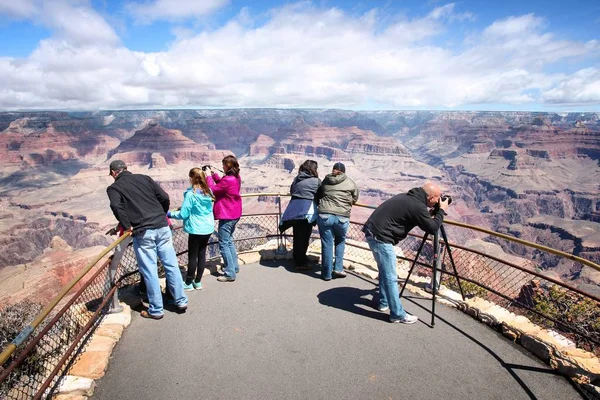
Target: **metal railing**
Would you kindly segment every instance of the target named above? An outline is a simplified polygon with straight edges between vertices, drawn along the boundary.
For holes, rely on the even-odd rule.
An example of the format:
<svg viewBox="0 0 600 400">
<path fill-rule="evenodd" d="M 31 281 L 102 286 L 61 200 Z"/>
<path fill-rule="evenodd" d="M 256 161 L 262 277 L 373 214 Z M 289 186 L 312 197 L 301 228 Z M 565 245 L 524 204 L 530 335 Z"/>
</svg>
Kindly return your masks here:
<svg viewBox="0 0 600 400">
<path fill-rule="evenodd" d="M 582 275 L 586 268 L 600 270 L 600 266 L 573 255 L 498 233 L 452 221 L 445 221 L 450 246 L 458 274 L 467 295 L 481 297 L 527 317 L 541 326 L 555 330 L 582 348 L 593 351 L 600 349 L 600 298 L 570 284 L 552 272 L 558 266 L 561 271 L 576 271 Z M 13 341 L 0 355 L 0 399 L 14 399 L 47 397 L 56 390 L 62 376 L 66 375 L 102 317 L 118 306 L 116 295 L 118 288 L 134 284 L 139 278 L 136 260 L 127 234 L 110 246 L 87 265 L 57 296 Z M 251 212 L 243 215 L 236 228 L 235 241 L 240 253 L 272 241 L 280 251 L 290 246 L 291 236 L 280 233 L 278 229 L 282 211 L 289 195 L 277 193 L 244 194 L 244 209 Z M 362 232 L 362 221 L 352 221 L 347 236 L 346 259 L 356 263 L 363 263 L 374 269 L 375 264 Z M 407 269 L 422 241 L 423 233 L 417 230 L 396 246 L 400 269 Z M 187 236 L 182 229 L 174 228 L 173 239 L 180 267 L 187 265 Z M 432 272 L 431 258 L 432 246 L 430 241 L 425 243 L 415 276 L 427 278 Z M 456 278 L 448 267 L 449 256 L 445 250 L 442 255 L 443 277 L 442 284 L 452 289 L 456 288 Z M 209 242 L 207 258 L 218 258 L 217 238 L 215 234 Z M 311 248 L 319 252 L 318 230 L 314 227 Z M 359 209 L 366 211 L 375 207 L 358 204 Z M 113 259 L 106 257 L 112 249 L 116 250 Z M 425 283 L 412 282 L 417 286 Z"/>
</svg>

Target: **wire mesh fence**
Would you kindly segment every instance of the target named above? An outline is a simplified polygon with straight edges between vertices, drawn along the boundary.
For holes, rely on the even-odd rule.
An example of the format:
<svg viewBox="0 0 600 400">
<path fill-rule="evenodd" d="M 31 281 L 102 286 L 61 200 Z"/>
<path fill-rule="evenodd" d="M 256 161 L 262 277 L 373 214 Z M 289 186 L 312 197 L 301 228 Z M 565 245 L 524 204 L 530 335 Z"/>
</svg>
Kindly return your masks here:
<svg viewBox="0 0 600 400">
<path fill-rule="evenodd" d="M 600 303 L 594 294 L 570 284 L 568 278 L 583 275 L 589 268 L 572 261 L 478 232 L 445 224 L 453 260 L 465 295 L 481 297 L 518 314 L 527 316 L 532 322 L 560 333 L 580 347 L 598 353 L 600 337 Z M 107 261 L 101 264 L 59 305 L 60 310 L 47 317 L 48 322 L 38 327 L 28 340 L 0 369 L 0 399 L 23 399 L 38 396 L 45 397 L 54 392 L 60 383 L 60 378 L 73 368 L 73 363 L 95 326 L 109 310 L 111 296 L 118 286 L 128 286 L 140 281 L 135 254 L 131 242 L 124 252 L 115 276 L 111 277 Z M 292 244 L 291 229 L 285 236 L 279 237 L 278 226 L 281 211 L 288 202 L 277 196 L 261 195 L 244 201 L 244 209 L 257 212 L 245 214 L 238 223 L 233 236 L 239 253 L 260 246 L 275 238 L 281 238 L 288 249 Z M 408 271 L 422 243 L 422 249 L 414 274 L 420 277 L 431 278 L 433 253 L 432 237 L 423 243 L 424 233 L 415 228 L 413 233 L 396 246 L 399 270 Z M 362 231 L 362 223 L 372 210 L 362 207 L 359 221 L 353 221 L 348 228 L 345 259 L 367 263 L 376 273 L 376 267 Z M 173 230 L 173 242 L 181 269 L 187 265 L 188 235 L 177 225 Z M 458 280 L 453 275 L 448 248 L 442 245 L 441 255 L 443 274 L 442 285 L 458 292 Z M 218 237 L 215 233 L 210 239 L 207 251 L 207 259 L 219 258 Z M 318 229 L 315 225 L 309 248 L 318 253 L 320 249 Z"/>
<path fill-rule="evenodd" d="M 14 353 L 4 365 L 8 367 L 0 371 L 0 399 L 28 399 L 38 397 L 46 397 L 56 389 L 60 378 L 70 366 L 77 355 L 86 344 L 89 328 L 96 324 L 108 311 L 110 305 L 107 301 L 114 287 L 111 281 L 108 268 L 108 260 L 98 267 L 86 282 L 74 293 L 69 298 L 64 298 L 59 310 L 48 317 L 48 322 L 39 326 L 21 350 Z"/>
</svg>

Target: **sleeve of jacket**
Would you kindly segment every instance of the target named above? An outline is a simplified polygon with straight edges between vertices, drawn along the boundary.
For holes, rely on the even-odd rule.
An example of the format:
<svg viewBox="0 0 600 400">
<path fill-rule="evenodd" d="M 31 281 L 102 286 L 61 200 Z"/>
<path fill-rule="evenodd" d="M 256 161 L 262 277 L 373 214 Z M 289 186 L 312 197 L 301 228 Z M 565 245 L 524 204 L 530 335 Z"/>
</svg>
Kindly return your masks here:
<svg viewBox="0 0 600 400">
<path fill-rule="evenodd" d="M 217 195 L 215 191 L 216 191 L 218 183 L 222 183 L 223 181 L 219 176 L 218 174 L 214 173 L 213 174 L 206 177 L 207 183 L 209 187 L 215 196 Z"/>
<path fill-rule="evenodd" d="M 229 181 L 227 180 L 229 179 L 220 179 L 219 181 L 215 181 L 214 185 L 211 189 L 215 197 L 220 198 L 224 197 L 229 191 L 231 186 Z"/>
<path fill-rule="evenodd" d="M 442 224 L 443 223 L 443 219 L 446 214 L 443 210 L 439 209 L 433 218 L 426 207 L 421 207 L 417 213 L 416 217 L 417 219 L 417 225 L 425 232 L 429 234 L 435 234 Z"/>
<path fill-rule="evenodd" d="M 320 202 L 320 198 L 321 200 L 324 196 L 324 186 L 322 182 L 320 182 L 320 183 L 315 196 L 315 200 L 318 204 Z"/>
<path fill-rule="evenodd" d="M 186 191 L 184 195 L 184 200 L 182 205 L 179 211 L 172 211 L 170 212 L 171 218 L 178 219 L 187 219 L 190 217 L 191 213 L 192 205 L 191 196 L 193 196 L 193 192 Z"/>
<path fill-rule="evenodd" d="M 156 197 L 162 206 L 165 213 L 169 212 L 170 203 L 170 199 L 168 195 L 160 186 L 157 182 L 150 178 L 150 180 L 153 186 L 155 193 Z"/>
<path fill-rule="evenodd" d="M 354 184 L 354 187 L 352 193 L 352 204 L 356 204 L 358 200 L 359 196 L 359 190 L 356 184 Z"/>
<path fill-rule="evenodd" d="M 128 230 L 132 227 L 127 214 L 124 201 L 120 193 L 115 189 L 110 186 L 107 188 L 107 192 L 109 199 L 110 203 L 110 207 L 115 217 L 118 221 L 121 226 L 124 230 Z"/>
</svg>

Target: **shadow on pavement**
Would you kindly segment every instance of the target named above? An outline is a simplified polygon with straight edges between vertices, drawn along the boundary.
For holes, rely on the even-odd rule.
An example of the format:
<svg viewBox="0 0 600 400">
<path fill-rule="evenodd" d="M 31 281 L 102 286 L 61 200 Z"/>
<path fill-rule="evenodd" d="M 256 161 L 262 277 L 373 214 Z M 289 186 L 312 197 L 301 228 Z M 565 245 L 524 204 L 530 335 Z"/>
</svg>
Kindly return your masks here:
<svg viewBox="0 0 600 400">
<path fill-rule="evenodd" d="M 376 310 L 377 304 L 375 300 L 364 298 L 370 295 L 373 299 L 377 298 L 377 292 L 376 288 L 370 289 L 361 289 L 353 287 L 338 287 L 326 290 L 322 292 L 317 296 L 321 304 L 336 308 L 374 319 L 387 321 L 388 317 L 388 313 L 383 313 Z"/>
</svg>

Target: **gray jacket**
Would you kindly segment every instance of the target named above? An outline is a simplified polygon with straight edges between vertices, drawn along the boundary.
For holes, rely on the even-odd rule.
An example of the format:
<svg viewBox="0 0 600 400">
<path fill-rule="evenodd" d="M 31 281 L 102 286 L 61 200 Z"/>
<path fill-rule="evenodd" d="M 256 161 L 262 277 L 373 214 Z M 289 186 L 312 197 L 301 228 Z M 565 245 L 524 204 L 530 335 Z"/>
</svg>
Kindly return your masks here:
<svg viewBox="0 0 600 400">
<path fill-rule="evenodd" d="M 359 194 L 358 188 L 354 181 L 347 177 L 344 172 L 336 176 L 332 174 L 328 174 L 324 179 L 317 195 L 319 202 L 318 210 L 319 214 L 331 214 L 348 217 L 350 217 L 352 205 L 357 202 Z"/>
<path fill-rule="evenodd" d="M 313 200 L 321 183 L 319 179 L 310 175 L 306 172 L 303 171 L 298 173 L 291 185 L 290 192 L 293 198 L 306 199 Z"/>
</svg>

